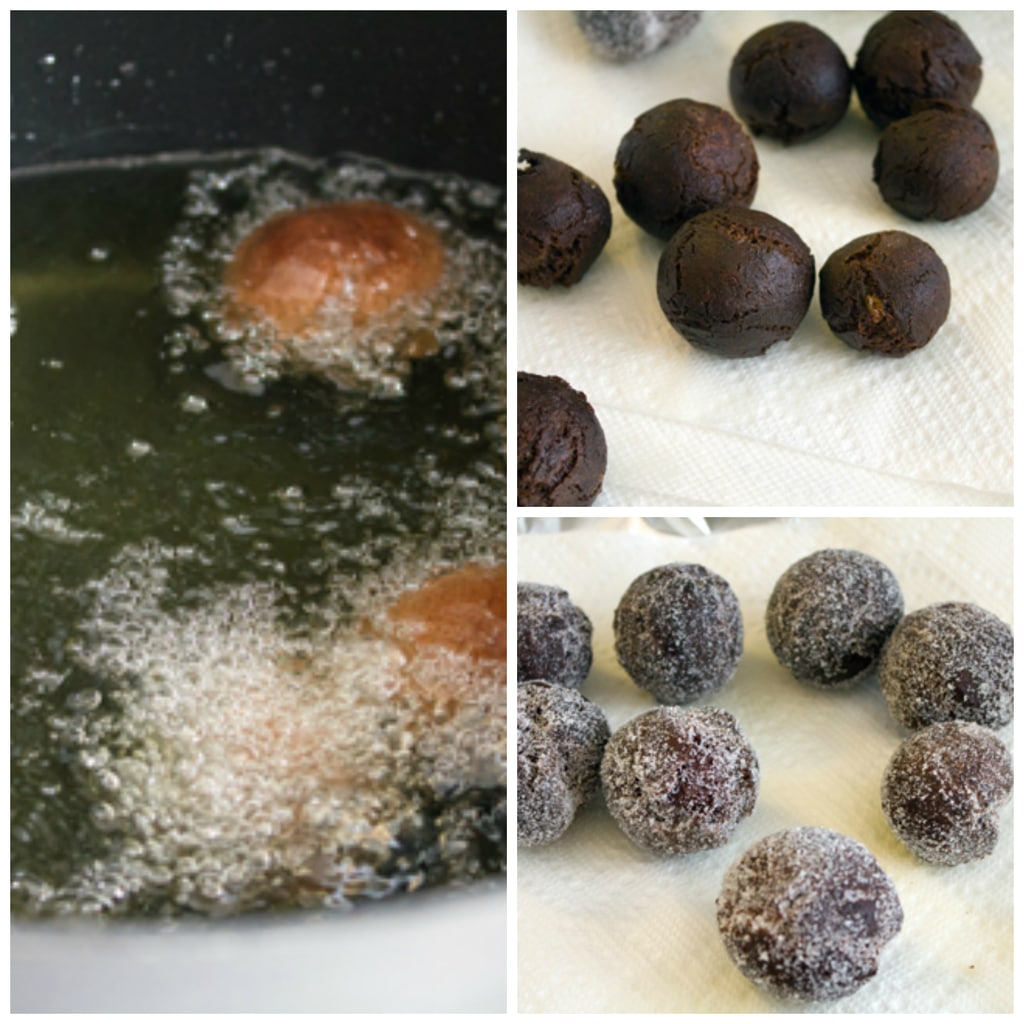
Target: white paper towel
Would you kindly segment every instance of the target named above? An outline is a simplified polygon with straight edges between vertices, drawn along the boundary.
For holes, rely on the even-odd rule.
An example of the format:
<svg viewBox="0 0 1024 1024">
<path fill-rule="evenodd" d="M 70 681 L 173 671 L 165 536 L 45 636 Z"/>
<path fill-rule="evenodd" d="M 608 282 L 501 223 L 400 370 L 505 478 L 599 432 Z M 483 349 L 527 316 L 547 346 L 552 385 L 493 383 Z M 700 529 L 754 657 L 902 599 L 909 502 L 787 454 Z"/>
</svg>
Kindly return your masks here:
<svg viewBox="0 0 1024 1024">
<path fill-rule="evenodd" d="M 518 17 L 518 145 L 567 161 L 597 181 L 612 202 L 613 231 L 605 251 L 581 283 L 568 289 L 518 287 L 517 367 L 535 373 L 560 375 L 589 396 L 608 437 L 609 465 L 599 506 L 732 505 L 1000 505 L 1012 503 L 1012 186 L 1013 158 L 1012 11 L 953 13 L 983 55 L 983 81 L 974 105 L 990 123 L 1000 148 L 1001 168 L 997 191 L 985 206 L 967 217 L 945 223 L 910 221 L 886 206 L 871 178 L 878 133 L 862 114 L 856 96 L 842 124 L 817 140 L 788 148 L 765 138 L 754 140 L 762 170 L 753 206 L 789 223 L 810 246 L 819 270 L 831 252 L 858 236 L 882 229 L 902 229 L 923 238 L 941 255 L 951 275 L 952 309 L 946 324 L 927 347 L 898 360 L 852 351 L 831 334 L 820 313 L 817 290 L 806 318 L 793 339 L 773 346 L 765 357 L 731 361 L 692 349 L 668 324 L 658 305 L 654 280 L 661 244 L 630 222 L 614 199 L 613 162 L 618 143 L 640 113 L 665 100 L 687 96 L 732 110 L 727 84 L 729 63 L 744 39 L 768 24 L 784 20 L 806 20 L 832 36 L 851 62 L 868 28 L 883 12 L 706 12 L 692 35 L 646 59 L 620 66 L 594 57 L 569 12 L 521 12 Z"/>
<path fill-rule="evenodd" d="M 725 847 L 684 857 L 663 857 L 635 848 L 615 824 L 597 796 L 560 840 L 549 846 L 517 850 L 518 1008 L 521 1012 L 765 1012 L 787 1010 L 854 1012 L 1009 1012 L 1012 1008 L 1012 812 L 1004 808 L 1000 844 L 987 859 L 951 868 L 926 865 L 905 849 L 890 832 L 880 807 L 880 784 L 885 765 L 907 732 L 890 717 L 874 674 L 849 692 L 827 693 L 804 687 L 776 662 L 765 637 L 764 612 L 774 582 L 793 561 L 822 547 L 851 547 L 885 561 L 901 582 L 907 611 L 941 600 L 967 600 L 982 605 L 1012 625 L 1012 521 L 1002 517 L 985 519 L 783 520 L 757 523 L 703 537 L 657 535 L 638 520 L 616 522 L 619 528 L 522 535 L 518 539 L 518 579 L 562 586 L 593 621 L 595 662 L 582 692 L 605 710 L 613 729 L 655 703 L 622 672 L 613 652 L 612 618 L 615 606 L 632 579 L 653 566 L 679 560 L 702 563 L 730 580 L 743 610 L 746 643 L 736 676 L 716 695 L 698 703 L 725 708 L 736 716 L 760 758 L 761 782 L 757 806 Z M 822 825 L 865 843 L 894 881 L 905 912 L 904 927 L 883 953 L 879 975 L 853 995 L 834 1004 L 791 1005 L 762 995 L 731 963 L 717 934 L 714 905 L 726 868 L 760 837 L 795 825 Z M 1012 750 L 1011 727 L 999 735 Z"/>
</svg>

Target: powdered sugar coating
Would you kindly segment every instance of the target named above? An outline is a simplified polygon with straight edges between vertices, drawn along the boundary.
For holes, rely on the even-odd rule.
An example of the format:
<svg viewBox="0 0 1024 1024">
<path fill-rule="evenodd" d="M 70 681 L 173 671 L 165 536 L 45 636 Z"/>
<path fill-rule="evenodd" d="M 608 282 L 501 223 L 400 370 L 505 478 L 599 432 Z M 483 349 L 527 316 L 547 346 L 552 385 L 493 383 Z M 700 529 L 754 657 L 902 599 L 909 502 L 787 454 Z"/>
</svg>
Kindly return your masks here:
<svg viewBox="0 0 1024 1024">
<path fill-rule="evenodd" d="M 876 665 L 887 639 L 903 614 L 903 596 L 894 574 L 881 562 L 859 551 L 844 549 L 822 549 L 794 563 L 779 578 L 770 597 L 766 614 L 766 633 L 775 656 L 798 680 L 816 687 L 829 689 L 851 685 L 865 676 Z"/>
<path fill-rule="evenodd" d="M 904 915 L 895 888 L 869 851 L 856 840 L 824 828 L 802 827 L 778 832 L 757 842 L 727 871 L 717 903 L 718 926 L 729 956 L 748 979 L 775 996 L 800 1000 L 834 1000 L 850 994 L 876 974 L 882 948 L 899 932 Z"/>
<path fill-rule="evenodd" d="M 539 679 L 578 689 L 586 678 L 593 660 L 592 641 L 593 627 L 587 615 L 571 601 L 569 594 L 558 587 L 526 582 L 517 585 L 517 680 L 522 681 Z"/>
<path fill-rule="evenodd" d="M 577 23 L 594 52 L 604 59 L 622 62 L 633 61 L 655 52 L 689 33 L 699 20 L 700 12 L 678 11 L 577 11 L 575 15 Z"/>
<path fill-rule="evenodd" d="M 662 853 L 681 854 L 725 845 L 740 821 L 753 811 L 758 791 L 759 767 L 757 757 L 732 714 L 718 708 L 683 709 L 663 706 L 641 714 L 617 730 L 607 744 L 601 766 L 601 780 L 608 809 L 626 835 L 639 846 Z"/>
<path fill-rule="evenodd" d="M 649 570 L 633 581 L 621 599 L 614 614 L 615 649 L 618 659 L 633 681 L 664 704 L 685 704 L 720 689 L 733 675 L 742 652 L 744 631 L 738 600 L 727 581 L 699 564 L 672 563 Z"/>
<path fill-rule="evenodd" d="M 949 602 L 927 606 L 904 617 L 885 647 L 879 667 L 881 687 L 891 713 L 903 726 L 914 730 L 936 722 L 955 720 L 970 721 L 992 728 L 1008 724 L 1013 718 L 1013 635 L 1010 627 L 993 614 L 971 603 Z"/>
<path fill-rule="evenodd" d="M 551 843 L 560 837 L 571 824 L 578 810 L 599 789 L 601 757 L 610 732 L 603 710 L 573 689 L 543 681 L 528 681 L 519 683 L 517 696 L 517 812 L 519 845 L 530 846 Z"/>
<path fill-rule="evenodd" d="M 893 832 L 916 856 L 931 863 L 955 865 L 982 858 L 993 852 L 999 837 L 998 811 L 1008 801 L 1013 785 L 1012 759 L 1005 746 L 993 732 L 972 722 L 943 722 L 926 727 L 905 740 L 896 751 L 883 776 L 881 796 L 883 810 Z"/>
</svg>

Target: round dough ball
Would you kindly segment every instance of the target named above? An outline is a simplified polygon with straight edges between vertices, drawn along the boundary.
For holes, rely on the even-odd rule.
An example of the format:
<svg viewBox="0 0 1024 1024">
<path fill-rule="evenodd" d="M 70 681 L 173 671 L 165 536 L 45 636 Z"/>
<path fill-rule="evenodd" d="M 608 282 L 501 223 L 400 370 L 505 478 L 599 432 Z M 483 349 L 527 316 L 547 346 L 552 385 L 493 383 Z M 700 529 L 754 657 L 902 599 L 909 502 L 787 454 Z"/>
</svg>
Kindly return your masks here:
<svg viewBox="0 0 1024 1024">
<path fill-rule="evenodd" d="M 923 861 L 954 866 L 988 856 L 995 848 L 999 834 L 999 809 L 1009 800 L 1013 784 L 1012 760 L 1005 746 L 993 732 L 972 722 L 940 722 L 918 731 L 903 742 L 892 757 L 883 776 L 881 799 L 883 812 L 896 837 Z"/>
<path fill-rule="evenodd" d="M 543 376 L 520 371 L 517 375 L 517 503 L 522 507 L 590 506 L 602 488 L 608 457 L 606 438 L 595 412 L 585 395 L 557 376 Z"/>
<path fill-rule="evenodd" d="M 544 680 L 519 683 L 517 695 L 517 813 L 519 846 L 546 845 L 561 837 L 571 824 L 578 810 L 599 789 L 601 758 L 610 733 L 607 721 L 601 709 L 574 690 Z"/>
<path fill-rule="evenodd" d="M 861 552 L 844 549 L 822 549 L 796 562 L 781 575 L 771 593 L 766 612 L 766 634 L 775 656 L 800 681 L 822 689 L 836 689 L 854 684 L 875 667 L 886 641 L 903 615 L 903 597 L 893 572 L 877 560 Z"/>
<path fill-rule="evenodd" d="M 932 339 L 948 317 L 951 298 L 949 272 L 934 249 L 921 239 L 902 231 L 888 230 L 859 237 L 832 253 L 821 269 L 819 297 L 823 316 L 834 334 L 852 348 L 897 357 L 901 357 L 924 346 Z"/>
<path fill-rule="evenodd" d="M 616 654 L 621 665 L 638 686 L 648 691 L 662 704 L 685 704 L 717 691 L 733 676 L 743 648 L 743 623 L 738 601 L 728 582 L 702 565 L 673 563 L 651 569 L 633 581 L 619 601 L 613 620 Z"/>
<path fill-rule="evenodd" d="M 715 708 L 685 709 L 665 706 L 644 713 L 617 729 L 607 744 L 601 766 L 601 781 L 608 809 L 624 833 L 638 846 L 664 854 L 683 854 L 721 846 L 729 840 L 740 821 L 750 815 L 756 802 L 759 777 L 758 758 L 732 714 Z"/>
<path fill-rule="evenodd" d="M 896 628 L 884 649 L 879 668 L 881 687 L 892 716 L 908 729 L 918 729 L 936 722 L 960 720 L 995 728 L 1008 724 L 1013 718 L 1013 636 L 1011 628 L 991 613 L 969 602 L 936 603 L 907 615 Z"/>
<path fill-rule="evenodd" d="M 575 18 L 578 26 L 595 54 L 605 59 L 623 63 L 630 62 L 654 53 L 688 34 L 699 21 L 700 12 L 677 11 L 576 11 Z"/>
<path fill-rule="evenodd" d="M 506 567 L 469 564 L 428 580 L 417 589 L 405 591 L 388 610 L 388 617 L 396 638 L 407 653 L 419 655 L 426 649 L 439 647 L 477 661 L 505 661 L 507 654 L 506 638 L 507 584 Z"/>
<path fill-rule="evenodd" d="M 910 114 L 920 101 L 943 100 L 969 105 L 977 94 L 981 81 L 981 56 L 958 24 L 937 11 L 890 12 L 870 27 L 854 62 L 853 79 L 862 107 L 872 122 L 881 127 Z"/>
<path fill-rule="evenodd" d="M 539 679 L 576 689 L 580 689 L 588 674 L 593 660 L 592 641 L 593 626 L 587 615 L 572 602 L 568 593 L 557 587 L 521 581 L 517 587 L 517 678 L 519 682 Z"/>
<path fill-rule="evenodd" d="M 733 58 L 729 76 L 730 97 L 737 112 L 754 134 L 775 138 L 787 145 L 812 139 L 826 132 L 842 119 L 849 105 L 851 90 L 850 69 L 842 52 L 833 40 L 819 29 L 802 22 L 783 22 L 766 27 L 747 39 Z"/>
<path fill-rule="evenodd" d="M 241 240 L 225 273 L 225 284 L 234 312 L 267 320 L 281 336 L 295 338 L 319 327 L 321 315 L 334 309 L 344 313 L 355 326 L 366 324 L 428 295 L 439 284 L 446 264 L 442 242 L 434 228 L 405 210 L 372 200 L 352 200 L 287 211 L 274 215 Z"/>
<path fill-rule="evenodd" d="M 591 179 L 571 166 L 548 156 L 523 149 L 519 151 L 517 170 L 517 276 L 520 284 L 549 288 L 555 284 L 568 287 L 580 281 L 601 253 L 610 235 L 612 220 L 610 204 L 602 189 Z"/>
<path fill-rule="evenodd" d="M 667 240 L 689 219 L 707 210 L 721 206 L 750 206 L 756 191 L 759 167 L 754 145 L 735 117 L 720 107 L 686 98 L 665 102 L 641 114 L 620 142 L 615 158 L 614 185 L 618 201 L 627 215 L 639 226 L 656 237 Z"/>
<path fill-rule="evenodd" d="M 658 264 L 657 291 L 661 308 L 672 327 L 696 348 L 730 358 L 763 355 L 774 343 L 791 338 L 807 313 L 814 290 L 815 262 L 809 249 L 792 228 L 766 213 L 733 206 L 707 211 L 687 221 L 664 249 Z"/>
<path fill-rule="evenodd" d="M 851 994 L 877 973 L 881 951 L 902 927 L 903 913 L 895 888 L 870 852 L 858 841 L 825 828 L 799 827 L 769 835 L 750 848 L 727 872 L 717 902 L 718 928 L 730 958 L 748 979 L 771 995 L 785 999 L 831 1001 Z"/>
<path fill-rule="evenodd" d="M 473 705 L 482 707 L 500 698 L 503 705 L 506 691 L 507 623 L 507 567 L 469 564 L 425 581 L 420 587 L 402 592 L 383 617 L 383 629 L 370 625 L 370 630 L 381 631 L 393 640 L 406 658 L 399 689 L 403 695 L 433 709 L 442 716 Z"/>
<path fill-rule="evenodd" d="M 999 171 L 999 155 L 995 138 L 987 122 L 973 109 L 938 103 L 891 124 L 882 132 L 874 161 L 874 179 L 885 202 L 894 209 L 911 219 L 947 221 L 969 214 L 984 205 L 995 190 Z"/>
</svg>

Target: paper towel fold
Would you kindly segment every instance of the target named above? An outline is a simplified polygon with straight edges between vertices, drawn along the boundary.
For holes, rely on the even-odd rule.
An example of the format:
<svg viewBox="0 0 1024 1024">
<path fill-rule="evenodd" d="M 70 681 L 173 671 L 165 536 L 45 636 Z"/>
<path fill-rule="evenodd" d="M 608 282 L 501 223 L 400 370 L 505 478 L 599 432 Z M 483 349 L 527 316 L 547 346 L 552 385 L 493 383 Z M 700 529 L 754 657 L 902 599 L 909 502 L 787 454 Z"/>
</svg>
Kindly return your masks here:
<svg viewBox="0 0 1024 1024">
<path fill-rule="evenodd" d="M 835 519 L 762 522 L 704 537 L 656 535 L 639 520 L 624 521 L 627 531 L 587 530 L 518 537 L 518 579 L 563 586 L 594 623 L 595 663 L 582 692 L 605 710 L 613 729 L 655 703 L 629 681 L 613 654 L 612 617 L 616 603 L 634 577 L 656 565 L 678 560 L 702 563 L 728 579 L 741 602 L 746 636 L 738 673 L 720 693 L 699 703 L 724 708 L 736 716 L 760 758 L 761 784 L 757 807 L 724 848 L 681 857 L 662 857 L 637 849 L 619 830 L 598 798 L 590 803 L 562 839 L 547 847 L 517 850 L 518 1008 L 521 1012 L 757 1012 L 791 1010 L 854 1012 L 1009 1012 L 1012 1007 L 1012 812 L 1004 808 L 1000 843 L 988 859 L 949 869 L 917 861 L 892 835 L 881 812 L 880 785 L 885 765 L 906 733 L 889 715 L 874 675 L 848 692 L 827 693 L 802 686 L 775 661 L 764 633 L 764 609 L 777 577 L 797 559 L 822 547 L 851 547 L 885 561 L 900 581 L 908 611 L 939 600 L 972 600 L 1012 623 L 1012 522 L 1001 517 L 981 519 Z M 905 911 L 905 927 L 884 951 L 878 976 L 855 994 L 833 1005 L 791 1006 L 764 996 L 734 968 L 718 936 L 714 905 L 726 868 L 759 837 L 786 827 L 807 824 L 830 827 L 864 842 L 894 881 Z M 999 735 L 1011 747 L 1011 728 Z"/>
<path fill-rule="evenodd" d="M 629 220 L 615 201 L 612 179 L 615 148 L 638 114 L 664 100 L 686 96 L 732 109 L 727 89 L 728 64 L 743 41 L 764 25 L 783 20 L 807 20 L 832 36 L 852 62 L 865 32 L 881 12 L 757 12 L 707 11 L 691 36 L 653 56 L 622 66 L 594 58 L 568 12 L 521 12 L 518 19 L 518 144 L 572 163 L 599 183 L 612 202 L 614 227 L 606 250 L 582 282 L 567 290 L 518 287 L 517 366 L 530 372 L 558 374 L 587 394 L 603 423 L 609 446 L 609 468 L 599 506 L 777 504 L 1003 505 L 1012 503 L 1012 188 L 1013 158 L 1012 12 L 970 12 L 954 15 L 984 56 L 984 77 L 975 105 L 992 126 L 1001 150 L 1001 172 L 996 192 L 986 205 L 968 217 L 942 224 L 909 221 L 884 204 L 871 177 L 878 132 L 863 116 L 855 99 L 841 125 L 815 141 L 786 148 L 771 140 L 755 139 L 762 172 L 753 205 L 789 223 L 812 249 L 819 269 L 834 249 L 867 232 L 896 228 L 918 235 L 935 248 L 950 269 L 953 299 L 949 320 L 928 346 L 900 360 L 850 350 L 831 334 L 820 313 L 817 291 L 801 329 L 760 358 L 731 361 L 692 349 L 667 323 L 658 304 L 654 281 L 661 245 Z"/>
</svg>

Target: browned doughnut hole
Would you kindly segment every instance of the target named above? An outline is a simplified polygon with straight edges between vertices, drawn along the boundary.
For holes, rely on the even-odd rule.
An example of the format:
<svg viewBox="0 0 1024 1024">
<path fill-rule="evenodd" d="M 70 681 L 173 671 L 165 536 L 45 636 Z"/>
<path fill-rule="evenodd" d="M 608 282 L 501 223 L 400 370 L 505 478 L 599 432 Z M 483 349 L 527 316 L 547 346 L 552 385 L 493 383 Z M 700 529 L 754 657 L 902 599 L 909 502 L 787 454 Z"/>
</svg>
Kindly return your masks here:
<svg viewBox="0 0 1024 1024">
<path fill-rule="evenodd" d="M 445 265 L 445 253 L 436 229 L 402 209 L 372 200 L 355 200 L 313 206 L 274 215 L 239 242 L 224 278 L 233 313 L 265 317 L 282 336 L 293 338 L 311 331 L 328 300 L 349 314 L 357 327 L 390 313 L 401 301 L 422 298 L 438 285 Z"/>
<path fill-rule="evenodd" d="M 452 716 L 469 703 L 493 701 L 504 694 L 506 674 L 506 566 L 486 567 L 471 563 L 402 593 L 377 622 L 364 621 L 361 631 L 389 638 L 405 656 L 394 692 L 400 703 L 431 715 Z M 289 774 L 316 779 L 339 791 L 352 784 L 373 784 L 363 779 L 357 766 L 323 759 L 324 738 L 307 720 L 270 708 L 251 746 L 233 747 L 231 753 L 242 763 L 264 758 L 289 765 Z M 301 657 L 281 666 L 282 681 L 298 689 L 311 665 Z M 454 656 L 451 661 L 436 656 L 440 653 Z M 296 823 L 304 812 L 296 806 Z M 381 666 L 385 673 L 395 670 Z"/>
<path fill-rule="evenodd" d="M 471 564 L 431 580 L 401 595 L 387 611 L 385 630 L 407 658 L 399 691 L 403 700 L 410 701 L 435 716 L 451 716 L 470 705 L 485 707 L 497 699 L 504 701 L 506 682 L 506 568 Z"/>
<path fill-rule="evenodd" d="M 488 567 L 470 564 L 459 569 L 432 579 L 417 589 L 402 594 L 388 610 L 387 616 L 393 628 L 394 639 L 410 659 L 415 659 L 426 648 L 441 647 L 477 662 L 506 660 L 506 566 Z"/>
</svg>

